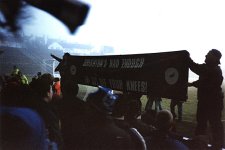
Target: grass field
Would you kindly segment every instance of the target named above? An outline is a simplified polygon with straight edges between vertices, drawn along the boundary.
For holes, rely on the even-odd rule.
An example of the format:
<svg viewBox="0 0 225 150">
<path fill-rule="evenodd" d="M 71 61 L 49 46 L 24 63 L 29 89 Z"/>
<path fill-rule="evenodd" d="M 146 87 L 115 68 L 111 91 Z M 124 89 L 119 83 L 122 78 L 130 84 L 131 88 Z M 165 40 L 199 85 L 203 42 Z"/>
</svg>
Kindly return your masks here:
<svg viewBox="0 0 225 150">
<path fill-rule="evenodd" d="M 188 137 L 192 137 L 194 134 L 194 132 L 196 124 L 196 119 L 197 101 L 197 89 L 195 88 L 188 88 L 188 97 L 187 101 L 183 103 L 183 121 L 181 122 L 176 122 L 177 132 L 182 135 Z M 78 96 L 82 99 L 85 99 L 88 93 L 92 92 L 93 91 L 97 89 L 90 86 L 79 85 L 80 89 Z M 170 110 L 170 106 L 169 108 L 170 103 L 170 99 L 167 99 L 163 98 L 162 103 L 161 102 L 163 109 L 167 109 Z M 147 101 L 147 99 L 146 95 L 144 95 L 141 97 L 142 105 L 142 110 L 144 110 L 145 105 Z M 223 119 L 224 129 L 225 127 L 225 110 L 223 110 L 223 114 L 222 121 Z M 154 109 L 154 106 L 153 107 Z M 177 111 L 177 108 L 176 109 Z M 224 134 L 225 136 L 225 133 Z"/>
<path fill-rule="evenodd" d="M 183 120 L 190 122 L 195 122 L 195 117 L 197 106 L 196 108 L 197 104 L 197 93 L 196 88 L 189 88 L 188 93 L 188 97 L 187 101 L 183 103 Z M 169 108 L 170 103 L 170 99 L 167 99 L 163 98 L 161 103 L 163 108 L 163 109 L 167 109 L 170 110 L 170 106 Z M 142 106 L 143 108 L 141 109 L 144 109 L 147 99 L 146 96 L 142 96 L 141 100 L 143 105 Z"/>
</svg>

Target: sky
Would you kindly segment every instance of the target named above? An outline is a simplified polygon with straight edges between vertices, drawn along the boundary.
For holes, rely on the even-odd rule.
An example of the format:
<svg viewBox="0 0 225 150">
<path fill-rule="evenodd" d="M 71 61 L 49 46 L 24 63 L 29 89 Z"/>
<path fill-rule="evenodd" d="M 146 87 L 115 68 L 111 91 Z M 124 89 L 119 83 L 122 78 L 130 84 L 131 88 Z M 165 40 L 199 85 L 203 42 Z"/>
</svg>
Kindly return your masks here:
<svg viewBox="0 0 225 150">
<path fill-rule="evenodd" d="M 195 62 L 199 63 L 203 63 L 207 52 L 211 49 L 215 48 L 221 51 L 223 55 L 221 62 L 221 66 L 224 71 L 225 65 L 225 17 L 224 0 L 143 0 L 82 0 L 91 6 L 89 14 L 84 25 L 79 28 L 76 33 L 70 34 L 69 30 L 58 20 L 44 12 L 33 8 L 29 8 L 30 12 L 33 17 L 23 26 L 24 30 L 27 34 L 40 35 L 57 38 L 73 42 L 96 45 L 97 46 L 106 45 L 114 47 L 115 51 L 115 54 L 142 53 L 148 53 L 172 51 L 183 50 L 187 50 Z"/>
</svg>

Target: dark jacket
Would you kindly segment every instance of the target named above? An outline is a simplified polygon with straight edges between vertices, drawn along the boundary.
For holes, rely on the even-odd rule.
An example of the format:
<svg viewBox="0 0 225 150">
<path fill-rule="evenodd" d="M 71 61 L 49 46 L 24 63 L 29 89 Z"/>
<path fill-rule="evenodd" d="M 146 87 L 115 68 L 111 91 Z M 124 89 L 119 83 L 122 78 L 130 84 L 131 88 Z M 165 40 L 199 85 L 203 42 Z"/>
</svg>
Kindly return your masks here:
<svg viewBox="0 0 225 150">
<path fill-rule="evenodd" d="M 217 109 L 222 109 L 223 107 L 223 95 L 221 85 L 223 81 L 222 71 L 220 67 L 221 66 L 210 64 L 199 64 L 195 63 L 191 60 L 190 59 L 189 65 L 190 69 L 199 76 L 199 80 L 193 82 L 193 86 L 197 87 L 198 89 L 197 95 L 198 97 L 199 103 L 212 107 L 212 106 Z"/>
<path fill-rule="evenodd" d="M 167 132 L 159 131 L 160 130 L 155 130 L 152 135 L 153 136 L 147 137 L 145 138 L 147 147 L 148 150 L 188 150 L 189 148 L 184 144 L 180 141 L 175 139 L 170 136 L 169 135 Z"/>
<path fill-rule="evenodd" d="M 94 115 L 92 119 L 90 117 L 88 125 L 89 125 L 87 136 L 88 135 L 84 140 L 85 140 L 86 145 L 85 149 L 90 150 L 127 150 L 132 149 L 132 140 L 130 135 L 124 130 L 116 126 L 113 120 L 108 116 L 103 117 L 103 116 L 98 115 Z"/>
<path fill-rule="evenodd" d="M 58 109 L 58 111 L 61 123 L 61 130 L 64 142 L 64 150 L 70 150 L 77 149 L 75 150 L 84 149 L 84 141 L 86 134 L 87 126 L 85 121 L 86 117 L 85 112 L 86 110 L 84 101 L 81 100 L 77 98 L 66 99 L 64 97 L 59 104 Z"/>
</svg>

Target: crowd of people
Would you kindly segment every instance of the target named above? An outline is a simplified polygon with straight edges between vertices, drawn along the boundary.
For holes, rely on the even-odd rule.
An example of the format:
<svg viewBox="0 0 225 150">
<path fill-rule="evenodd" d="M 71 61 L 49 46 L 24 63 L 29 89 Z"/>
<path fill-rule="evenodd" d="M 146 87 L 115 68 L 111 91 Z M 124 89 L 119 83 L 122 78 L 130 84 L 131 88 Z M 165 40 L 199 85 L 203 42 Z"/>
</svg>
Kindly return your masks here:
<svg viewBox="0 0 225 150">
<path fill-rule="evenodd" d="M 191 140 L 184 140 L 183 136 L 176 133 L 176 125 L 174 122 L 174 112 L 160 108 L 156 111 L 149 109 L 143 112 L 141 111 L 142 104 L 140 100 L 141 96 L 139 93 L 118 93 L 106 87 L 99 85 L 97 91 L 90 93 L 85 101 L 77 97 L 79 86 L 75 82 L 71 81 L 64 82 L 62 87 L 59 78 L 54 78 L 51 74 L 39 72 L 30 82 L 21 82 L 22 78 L 17 77 L 19 70 L 16 66 L 11 75 L 6 77 L 1 77 L 0 106 L 1 131 L 0 148 L 4 150 L 10 150 L 14 149 L 21 150 L 28 150 L 32 149 L 41 150 L 112 150 L 174 150 L 203 149 L 209 149 L 208 143 L 198 137 L 206 135 L 207 123 L 208 120 L 212 128 L 212 145 L 211 149 L 216 150 L 223 148 L 224 136 L 223 126 L 221 120 L 221 112 L 223 108 L 223 95 L 221 89 L 223 78 L 221 70 L 219 66 L 219 61 L 222 55 L 218 50 L 212 49 L 206 56 L 205 63 L 201 65 L 194 63 L 190 57 L 189 62 L 189 68 L 200 76 L 199 80 L 188 85 L 198 87 L 198 101 L 197 120 L 196 137 Z"/>
</svg>

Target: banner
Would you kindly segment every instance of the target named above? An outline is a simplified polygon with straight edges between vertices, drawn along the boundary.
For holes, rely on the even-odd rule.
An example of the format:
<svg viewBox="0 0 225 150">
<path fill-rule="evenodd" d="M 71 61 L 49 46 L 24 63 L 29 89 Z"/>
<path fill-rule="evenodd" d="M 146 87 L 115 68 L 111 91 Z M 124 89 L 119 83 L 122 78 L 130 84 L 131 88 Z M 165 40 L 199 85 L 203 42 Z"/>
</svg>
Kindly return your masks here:
<svg viewBox="0 0 225 150">
<path fill-rule="evenodd" d="M 98 56 L 74 56 L 70 55 L 63 59 L 57 68 L 60 70 L 61 77 L 68 80 L 73 80 L 80 84 L 95 86 L 101 85 L 108 87 L 112 89 L 121 91 L 126 92 L 133 92 L 143 94 L 148 94 L 154 96 L 158 96 L 164 98 L 174 99 L 181 100 L 186 100 L 187 98 L 188 68 L 188 63 L 187 63 L 189 55 L 187 51 L 183 50 L 181 51 L 177 51 L 157 53 L 122 55 Z"/>
</svg>

